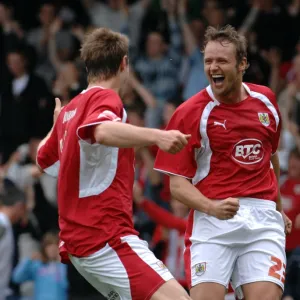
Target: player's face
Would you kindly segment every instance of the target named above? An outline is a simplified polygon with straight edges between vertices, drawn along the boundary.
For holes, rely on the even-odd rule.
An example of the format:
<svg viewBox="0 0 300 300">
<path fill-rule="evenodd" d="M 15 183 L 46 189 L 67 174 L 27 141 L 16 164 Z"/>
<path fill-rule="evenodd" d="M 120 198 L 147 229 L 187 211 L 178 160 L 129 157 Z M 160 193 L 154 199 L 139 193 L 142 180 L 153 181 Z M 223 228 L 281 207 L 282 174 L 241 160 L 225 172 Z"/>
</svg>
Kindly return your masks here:
<svg viewBox="0 0 300 300">
<path fill-rule="evenodd" d="M 206 46 L 204 52 L 204 67 L 206 75 L 211 85 L 213 92 L 215 96 L 224 96 L 229 95 L 231 91 L 235 89 L 240 85 L 242 78 L 242 73 L 246 65 L 246 61 L 241 62 L 241 64 L 237 65 L 236 54 L 236 49 L 234 44 L 225 41 L 221 43 L 218 41 L 210 41 Z"/>
</svg>

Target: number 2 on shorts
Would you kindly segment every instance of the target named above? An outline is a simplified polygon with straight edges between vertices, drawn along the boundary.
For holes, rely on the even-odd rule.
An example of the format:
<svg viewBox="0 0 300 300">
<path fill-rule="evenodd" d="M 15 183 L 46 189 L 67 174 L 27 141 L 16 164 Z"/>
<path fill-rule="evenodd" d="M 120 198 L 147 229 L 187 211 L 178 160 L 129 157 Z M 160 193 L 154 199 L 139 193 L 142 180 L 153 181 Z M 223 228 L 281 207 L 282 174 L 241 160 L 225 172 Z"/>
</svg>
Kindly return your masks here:
<svg viewBox="0 0 300 300">
<path fill-rule="evenodd" d="M 285 270 L 286 266 L 279 258 L 272 256 L 271 257 L 271 261 L 276 264 L 270 267 L 268 275 L 273 277 L 279 280 L 283 283 L 285 282 Z M 282 276 L 281 274 L 282 272 Z"/>
</svg>

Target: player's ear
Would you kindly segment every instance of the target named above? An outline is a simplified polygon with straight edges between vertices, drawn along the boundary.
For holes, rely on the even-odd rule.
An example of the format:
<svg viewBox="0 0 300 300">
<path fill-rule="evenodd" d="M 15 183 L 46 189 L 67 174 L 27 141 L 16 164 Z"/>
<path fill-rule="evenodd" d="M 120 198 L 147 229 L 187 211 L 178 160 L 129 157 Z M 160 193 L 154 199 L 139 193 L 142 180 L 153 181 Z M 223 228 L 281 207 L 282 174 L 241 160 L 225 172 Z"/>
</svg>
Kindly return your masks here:
<svg viewBox="0 0 300 300">
<path fill-rule="evenodd" d="M 123 71 L 128 67 L 129 61 L 128 57 L 129 56 L 125 55 L 122 60 L 120 66 L 120 70 Z"/>
<path fill-rule="evenodd" d="M 245 56 L 241 61 L 239 65 L 239 71 L 244 73 L 246 70 L 248 66 L 247 58 Z"/>
</svg>

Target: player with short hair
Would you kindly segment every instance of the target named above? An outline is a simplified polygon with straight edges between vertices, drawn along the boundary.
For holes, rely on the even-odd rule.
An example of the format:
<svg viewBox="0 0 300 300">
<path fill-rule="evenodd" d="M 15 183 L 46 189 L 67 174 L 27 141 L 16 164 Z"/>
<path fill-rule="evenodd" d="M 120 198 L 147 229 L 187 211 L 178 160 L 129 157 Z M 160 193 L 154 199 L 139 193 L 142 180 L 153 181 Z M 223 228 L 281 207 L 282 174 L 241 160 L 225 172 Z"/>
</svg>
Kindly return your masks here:
<svg viewBox="0 0 300 300">
<path fill-rule="evenodd" d="M 285 253 L 285 231 L 290 232 L 291 222 L 282 212 L 280 195 L 278 191 L 279 163 L 277 151 L 281 125 L 280 115 L 274 94 L 268 87 L 243 82 L 242 77 L 248 66 L 247 59 L 246 39 L 238 34 L 234 28 L 229 25 L 222 29 L 208 28 L 206 32 L 204 50 L 204 69 L 210 85 L 188 100 L 177 109 L 167 127 L 168 131 L 174 129 L 192 133 L 188 146 L 174 156 L 159 151 L 154 168 L 170 175 L 170 185 L 172 196 L 192 208 L 189 217 L 186 235 L 186 247 L 185 252 L 186 274 L 191 290 L 192 299 L 197 300 L 224 299 L 226 288 L 230 281 L 240 299 L 243 293 L 246 300 L 280 299 L 284 285 L 286 260 Z"/>
<path fill-rule="evenodd" d="M 171 153 L 176 153 L 182 150 L 187 143 L 189 136 L 177 131 L 166 131 L 137 127 L 127 124 L 127 116 L 120 98 L 118 94 L 129 73 L 128 58 L 128 41 L 125 36 L 102 27 L 89 34 L 82 46 L 81 56 L 86 65 L 89 85 L 87 89 L 83 91 L 64 107 L 60 108 L 60 102 L 57 98 L 53 128 L 39 146 L 36 163 L 47 173 L 58 177 L 58 199 L 60 234 L 60 250 L 63 262 L 70 259 L 79 272 L 99 291 L 108 299 L 139 300 L 147 299 L 158 300 L 190 299 L 184 289 L 175 281 L 170 273 L 148 248 L 147 243 L 139 239 L 133 225 L 132 210 L 132 193 L 134 178 L 134 151 L 132 147 L 156 144 L 161 150 Z"/>
</svg>

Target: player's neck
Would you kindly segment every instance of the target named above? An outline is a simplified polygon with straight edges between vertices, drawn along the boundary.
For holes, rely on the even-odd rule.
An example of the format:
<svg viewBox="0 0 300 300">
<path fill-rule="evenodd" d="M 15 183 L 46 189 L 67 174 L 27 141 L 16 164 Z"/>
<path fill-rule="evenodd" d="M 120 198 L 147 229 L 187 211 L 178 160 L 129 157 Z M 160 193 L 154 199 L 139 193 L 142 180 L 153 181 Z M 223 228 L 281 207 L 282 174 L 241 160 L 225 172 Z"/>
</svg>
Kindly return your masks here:
<svg viewBox="0 0 300 300">
<path fill-rule="evenodd" d="M 240 102 L 244 100 L 248 97 L 248 95 L 241 81 L 239 85 L 238 83 L 237 86 L 228 94 L 224 96 L 222 96 L 216 97 L 219 102 L 229 104 L 235 104 Z"/>
<path fill-rule="evenodd" d="M 120 87 L 120 82 L 119 78 L 115 77 L 112 78 L 107 80 L 103 80 L 93 81 L 88 84 L 88 88 L 91 88 L 96 86 L 98 87 L 102 87 L 105 89 L 111 89 L 119 93 Z"/>
</svg>

